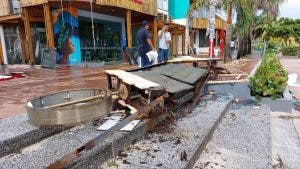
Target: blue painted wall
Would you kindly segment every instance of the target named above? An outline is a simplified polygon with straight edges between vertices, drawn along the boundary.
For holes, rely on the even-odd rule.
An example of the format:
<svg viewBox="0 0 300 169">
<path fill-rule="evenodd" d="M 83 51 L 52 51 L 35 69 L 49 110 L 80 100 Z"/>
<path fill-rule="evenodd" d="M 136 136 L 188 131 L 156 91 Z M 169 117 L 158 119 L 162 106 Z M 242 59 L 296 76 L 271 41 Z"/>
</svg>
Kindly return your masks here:
<svg viewBox="0 0 300 169">
<path fill-rule="evenodd" d="M 174 19 L 180 19 L 185 18 L 190 5 L 190 0 L 169 0 L 169 15 Z"/>
</svg>

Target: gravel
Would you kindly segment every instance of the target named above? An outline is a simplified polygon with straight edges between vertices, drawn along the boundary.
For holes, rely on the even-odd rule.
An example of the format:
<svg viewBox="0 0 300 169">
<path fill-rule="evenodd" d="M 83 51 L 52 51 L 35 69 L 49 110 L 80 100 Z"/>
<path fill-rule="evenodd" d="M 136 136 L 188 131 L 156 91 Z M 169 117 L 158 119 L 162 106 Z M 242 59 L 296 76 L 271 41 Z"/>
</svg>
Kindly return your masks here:
<svg viewBox="0 0 300 169">
<path fill-rule="evenodd" d="M 39 141 L 49 136 L 51 136 L 60 132 L 64 130 L 64 128 L 62 127 L 58 127 L 38 128 L 33 126 L 28 123 L 27 113 L 24 113 L 19 115 L 12 117 L 0 120 L 0 157 L 7 155 L 12 152 L 15 152 L 24 147 Z"/>
<path fill-rule="evenodd" d="M 139 141 L 125 150 L 126 151 L 119 152 L 119 156 L 104 163 L 99 168 L 109 168 L 114 166 L 120 169 L 131 169 L 141 168 L 145 169 L 152 168 L 171 168 L 169 169 L 183 168 L 192 163 L 197 154 L 204 148 L 211 134 L 216 127 L 220 118 L 224 115 L 228 105 L 231 103 L 232 97 L 228 96 L 222 96 L 215 98 L 211 98 L 206 101 L 200 102 L 192 112 L 191 114 L 187 114 L 184 118 L 181 118 L 176 121 L 166 121 L 162 122 L 165 128 L 157 128 L 154 132 L 147 135 L 144 140 Z"/>
<path fill-rule="evenodd" d="M 251 106 L 241 106 L 240 109 L 232 109 L 227 113 L 214 134 L 212 139 L 194 166 L 194 168 L 222 168 L 239 169 L 260 168 L 262 169 L 271 168 L 272 154 L 271 140 L 270 121 L 269 106 L 265 105 L 260 106 L 255 105 Z"/>
</svg>

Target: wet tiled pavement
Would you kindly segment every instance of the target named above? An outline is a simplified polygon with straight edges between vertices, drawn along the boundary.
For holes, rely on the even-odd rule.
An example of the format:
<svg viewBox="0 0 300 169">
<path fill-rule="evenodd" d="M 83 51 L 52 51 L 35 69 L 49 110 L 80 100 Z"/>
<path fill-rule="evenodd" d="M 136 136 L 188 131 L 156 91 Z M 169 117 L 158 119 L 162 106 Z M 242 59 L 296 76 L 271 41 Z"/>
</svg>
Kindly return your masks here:
<svg viewBox="0 0 300 169">
<path fill-rule="evenodd" d="M 58 91 L 70 89 L 87 88 L 106 88 L 106 78 L 105 69 L 129 69 L 134 67 L 129 66 L 113 67 L 112 66 L 104 68 L 91 68 L 69 67 L 64 66 L 60 67 L 55 70 L 50 69 L 38 68 L 33 69 L 27 66 L 13 66 L 9 68 L 12 71 L 20 71 L 24 72 L 28 74 L 28 76 L 23 78 L 15 79 L 4 81 L 0 81 L 0 118 L 4 118 L 18 114 L 26 112 L 25 104 L 27 100 L 42 95 L 52 93 Z"/>
</svg>

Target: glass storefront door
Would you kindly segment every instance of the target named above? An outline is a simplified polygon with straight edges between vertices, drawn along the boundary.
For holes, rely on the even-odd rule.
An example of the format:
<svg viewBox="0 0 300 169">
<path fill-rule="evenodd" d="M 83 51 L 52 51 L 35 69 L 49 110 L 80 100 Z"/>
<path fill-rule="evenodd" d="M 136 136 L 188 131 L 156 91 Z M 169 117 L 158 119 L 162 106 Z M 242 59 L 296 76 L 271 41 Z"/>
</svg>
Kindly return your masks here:
<svg viewBox="0 0 300 169">
<path fill-rule="evenodd" d="M 83 17 L 79 16 L 79 33 L 81 49 L 82 62 L 105 62 L 118 61 L 123 60 L 121 43 L 122 33 L 122 26 L 120 22 L 115 22 L 97 19 L 94 19 L 94 27 L 95 43 L 94 47 L 93 39 L 91 19 L 87 17 Z"/>
</svg>

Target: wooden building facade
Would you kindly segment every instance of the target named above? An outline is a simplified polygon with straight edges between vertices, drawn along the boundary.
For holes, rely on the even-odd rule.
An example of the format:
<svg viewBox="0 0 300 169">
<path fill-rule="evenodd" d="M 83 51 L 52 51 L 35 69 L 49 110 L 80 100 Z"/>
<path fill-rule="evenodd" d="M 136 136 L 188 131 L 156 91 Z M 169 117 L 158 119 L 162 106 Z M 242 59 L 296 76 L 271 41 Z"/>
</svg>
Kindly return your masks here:
<svg viewBox="0 0 300 169">
<path fill-rule="evenodd" d="M 156 0 L 15 0 L 19 2 L 19 8 L 18 12 L 11 11 L 12 1 L 8 0 L 2 0 L 0 4 L 1 9 L 0 16 L 0 40 L 0 60 L 1 64 L 14 64 L 11 60 L 12 55 L 19 58 L 23 64 L 40 64 L 40 56 L 43 48 L 56 48 L 58 62 L 64 64 L 87 61 L 93 61 L 97 62 L 104 61 L 114 61 L 119 59 L 123 45 L 129 48 L 133 47 L 133 40 L 135 37 L 135 30 L 140 27 L 143 20 L 147 20 L 152 24 L 151 28 L 154 44 L 157 44 L 157 33 L 159 24 L 157 21 L 157 5 Z M 18 48 L 19 53 L 14 55 L 8 51 L 17 51 Z M 7 32 L 10 32 L 11 37 L 7 37 Z M 11 49 L 17 46 L 16 49 Z"/>
</svg>

